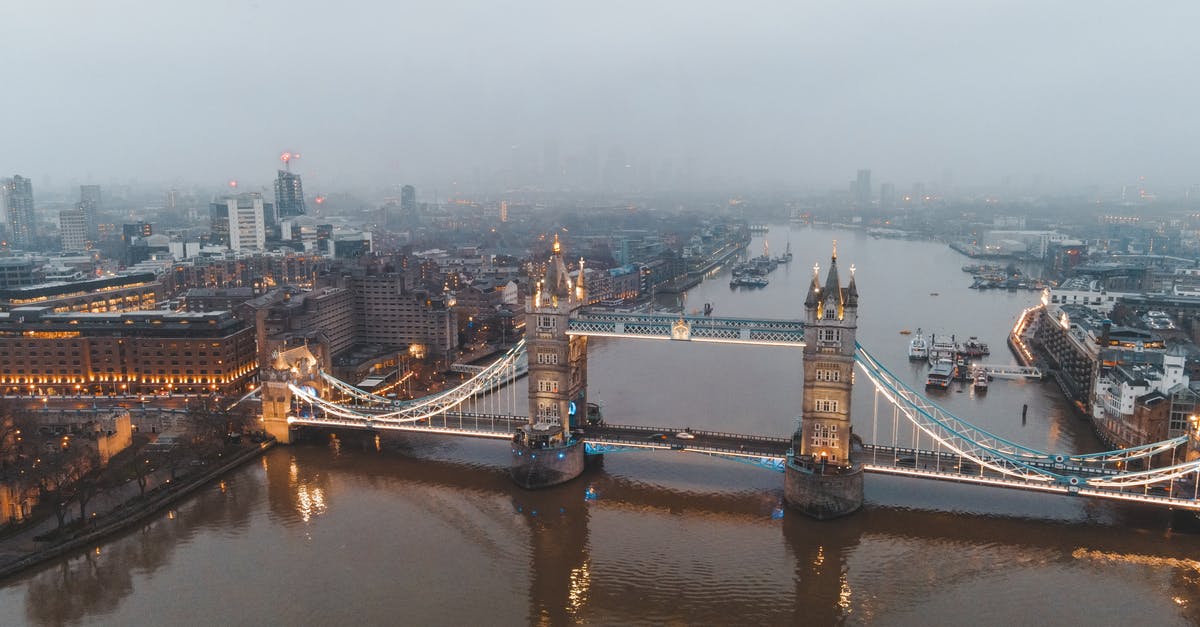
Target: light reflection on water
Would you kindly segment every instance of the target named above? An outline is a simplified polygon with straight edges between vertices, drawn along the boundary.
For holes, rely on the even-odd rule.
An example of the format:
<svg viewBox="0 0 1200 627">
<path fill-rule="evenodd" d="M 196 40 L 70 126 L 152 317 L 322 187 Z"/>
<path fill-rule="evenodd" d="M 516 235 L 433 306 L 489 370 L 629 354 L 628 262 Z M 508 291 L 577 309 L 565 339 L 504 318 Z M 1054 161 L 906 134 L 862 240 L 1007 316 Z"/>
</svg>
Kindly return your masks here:
<svg viewBox="0 0 1200 627">
<path fill-rule="evenodd" d="M 507 448 L 491 442 L 341 435 L 273 451 L 135 531 L 6 583 L 0 590 L 0 624 L 189 624 L 197 622 L 247 624 L 433 623 L 659 623 L 912 624 L 986 622 L 1017 624 L 1076 622 L 1082 616 L 1161 625 L 1200 620 L 1200 535 L 1170 531 L 1164 512 L 1078 499 L 870 476 L 864 511 L 840 522 L 817 523 L 788 512 L 778 519 L 781 476 L 746 466 L 669 452 L 608 455 L 579 481 L 542 491 L 520 491 L 504 476 Z M 799 400 L 798 355 L 785 349 L 750 351 L 711 346 L 594 342 L 591 387 L 612 420 L 784 435 L 790 431 Z M 861 339 L 896 371 L 919 382 L 924 370 L 905 361 L 899 329 L 922 327 L 978 336 L 995 348 L 1031 295 L 966 291 L 961 258 L 934 244 L 869 240 L 845 232 L 838 236 L 840 258 L 856 263 L 863 304 Z M 1095 439 L 1046 384 L 997 381 L 986 396 L 950 392 L 938 402 L 1003 436 L 1041 449 L 1095 451 Z M 728 292 L 723 275 L 692 292 L 689 307 L 715 302 L 717 315 L 787 316 L 809 275 L 804 263 L 827 259 L 829 232 L 791 231 L 797 262 L 772 274 L 770 287 L 756 292 Z M 872 393 L 859 385 L 855 399 L 855 427 L 869 433 Z M 989 361 L 1012 361 L 999 347 Z M 1030 405 L 1028 420 L 1020 421 L 1022 404 Z M 941 292 L 935 307 L 927 293 Z"/>
</svg>

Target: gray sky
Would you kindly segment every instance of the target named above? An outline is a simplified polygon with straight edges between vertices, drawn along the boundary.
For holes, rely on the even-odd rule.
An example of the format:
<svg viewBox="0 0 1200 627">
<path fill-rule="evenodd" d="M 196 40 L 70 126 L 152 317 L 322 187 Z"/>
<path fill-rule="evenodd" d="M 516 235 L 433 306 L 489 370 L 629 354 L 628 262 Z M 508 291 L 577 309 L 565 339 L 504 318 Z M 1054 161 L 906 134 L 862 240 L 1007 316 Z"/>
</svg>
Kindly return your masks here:
<svg viewBox="0 0 1200 627">
<path fill-rule="evenodd" d="M 595 144 L 601 167 L 614 145 L 637 167 L 681 172 L 690 159 L 695 178 L 750 184 L 773 180 L 791 184 L 844 186 L 858 167 L 872 168 L 875 182 L 937 181 L 947 169 L 958 183 L 992 183 L 1042 172 L 1059 182 L 1121 184 L 1144 174 L 1152 186 L 1200 183 L 1200 36 L 1200 4 L 1193 0 L 1152 2 L 882 1 L 806 2 L 424 2 L 45 0 L 7 11 L 0 46 L 6 88 L 0 107 L 7 125 L 0 151 L 0 173 L 85 181 L 129 180 L 213 183 L 229 179 L 268 181 L 283 150 L 299 151 L 309 190 L 407 181 L 428 186 L 468 180 L 477 166 L 484 179 L 503 179 L 513 164 L 540 170 L 545 141 L 556 141 L 561 159 L 584 155 Z"/>
</svg>

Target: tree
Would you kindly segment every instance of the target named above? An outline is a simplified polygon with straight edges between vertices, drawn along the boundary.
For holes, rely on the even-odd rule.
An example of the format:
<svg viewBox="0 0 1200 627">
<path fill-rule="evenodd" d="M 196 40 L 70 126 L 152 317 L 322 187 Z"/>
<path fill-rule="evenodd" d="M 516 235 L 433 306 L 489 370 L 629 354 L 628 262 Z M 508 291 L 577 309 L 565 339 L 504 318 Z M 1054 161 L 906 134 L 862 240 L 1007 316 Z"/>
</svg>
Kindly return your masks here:
<svg viewBox="0 0 1200 627">
<path fill-rule="evenodd" d="M 149 477 L 154 470 L 151 460 L 142 450 L 132 452 L 128 455 L 122 457 L 120 465 L 120 475 L 135 480 L 139 488 L 139 496 L 144 497 L 145 495 Z"/>
<path fill-rule="evenodd" d="M 62 452 L 42 455 L 32 468 L 38 484 L 42 501 L 51 505 L 57 518 L 59 531 L 65 526 L 65 521 L 70 505 L 79 495 L 84 484 L 89 481 L 88 476 L 98 464 L 93 455 L 82 446 L 66 446 Z"/>
</svg>

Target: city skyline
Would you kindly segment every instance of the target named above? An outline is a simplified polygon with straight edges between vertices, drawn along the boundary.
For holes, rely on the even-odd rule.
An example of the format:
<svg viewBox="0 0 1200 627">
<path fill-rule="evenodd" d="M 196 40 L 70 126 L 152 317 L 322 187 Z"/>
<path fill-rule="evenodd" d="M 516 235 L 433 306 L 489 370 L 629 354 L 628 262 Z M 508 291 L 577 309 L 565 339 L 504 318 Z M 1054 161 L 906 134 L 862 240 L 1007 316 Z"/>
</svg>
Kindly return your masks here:
<svg viewBox="0 0 1200 627">
<path fill-rule="evenodd" d="M 880 182 L 939 181 L 946 170 L 961 185 L 994 184 L 1005 177 L 1023 181 L 1037 174 L 1065 186 L 1149 178 L 1167 187 L 1194 184 L 1199 128 L 1187 108 L 1195 89 L 1179 74 L 1181 60 L 1200 54 L 1187 28 L 1198 8 L 1181 2 L 1129 10 L 1113 3 L 1092 4 L 1086 12 L 1066 7 L 1024 6 L 993 2 L 965 7 L 932 2 L 903 8 L 876 2 L 850 8 L 770 4 L 742 14 L 705 6 L 661 5 L 629 19 L 619 8 L 574 12 L 545 3 L 529 3 L 519 22 L 500 8 L 385 6 L 330 12 L 320 5 L 266 1 L 247 7 L 165 7 L 134 1 L 124 10 L 162 26 L 150 31 L 98 7 L 29 7 L 23 18 L 31 25 L 0 42 L 0 50 L 26 62 L 14 65 L 9 79 L 40 97 L 11 103 L 9 115 L 24 122 L 12 130 L 0 170 L 43 180 L 198 182 L 262 176 L 262 164 L 283 147 L 304 148 L 305 159 L 296 168 L 312 189 L 344 189 L 409 181 L 440 189 L 537 185 L 620 188 L 626 175 L 654 179 L 659 187 L 844 186 L 845 173 L 870 167 Z M 293 88 L 257 98 L 228 97 L 230 87 L 250 90 L 267 79 Z M 92 95 L 86 108 L 44 103 L 72 102 L 79 90 Z M 405 23 L 404 37 L 390 36 L 396 23 Z"/>
</svg>

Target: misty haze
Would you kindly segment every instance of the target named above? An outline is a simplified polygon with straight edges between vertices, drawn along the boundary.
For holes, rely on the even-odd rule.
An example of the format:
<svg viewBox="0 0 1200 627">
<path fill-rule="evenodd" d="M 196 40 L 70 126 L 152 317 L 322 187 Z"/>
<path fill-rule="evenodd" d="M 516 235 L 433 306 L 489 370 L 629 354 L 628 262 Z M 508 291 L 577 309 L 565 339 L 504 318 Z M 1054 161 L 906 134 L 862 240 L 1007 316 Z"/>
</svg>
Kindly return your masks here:
<svg viewBox="0 0 1200 627">
<path fill-rule="evenodd" d="M 972 2 L 553 3 L 9 1 L 0 49 L 7 85 L 0 157 L 0 625 L 1126 624 L 1200 625 L 1200 125 L 1195 2 Z"/>
</svg>

